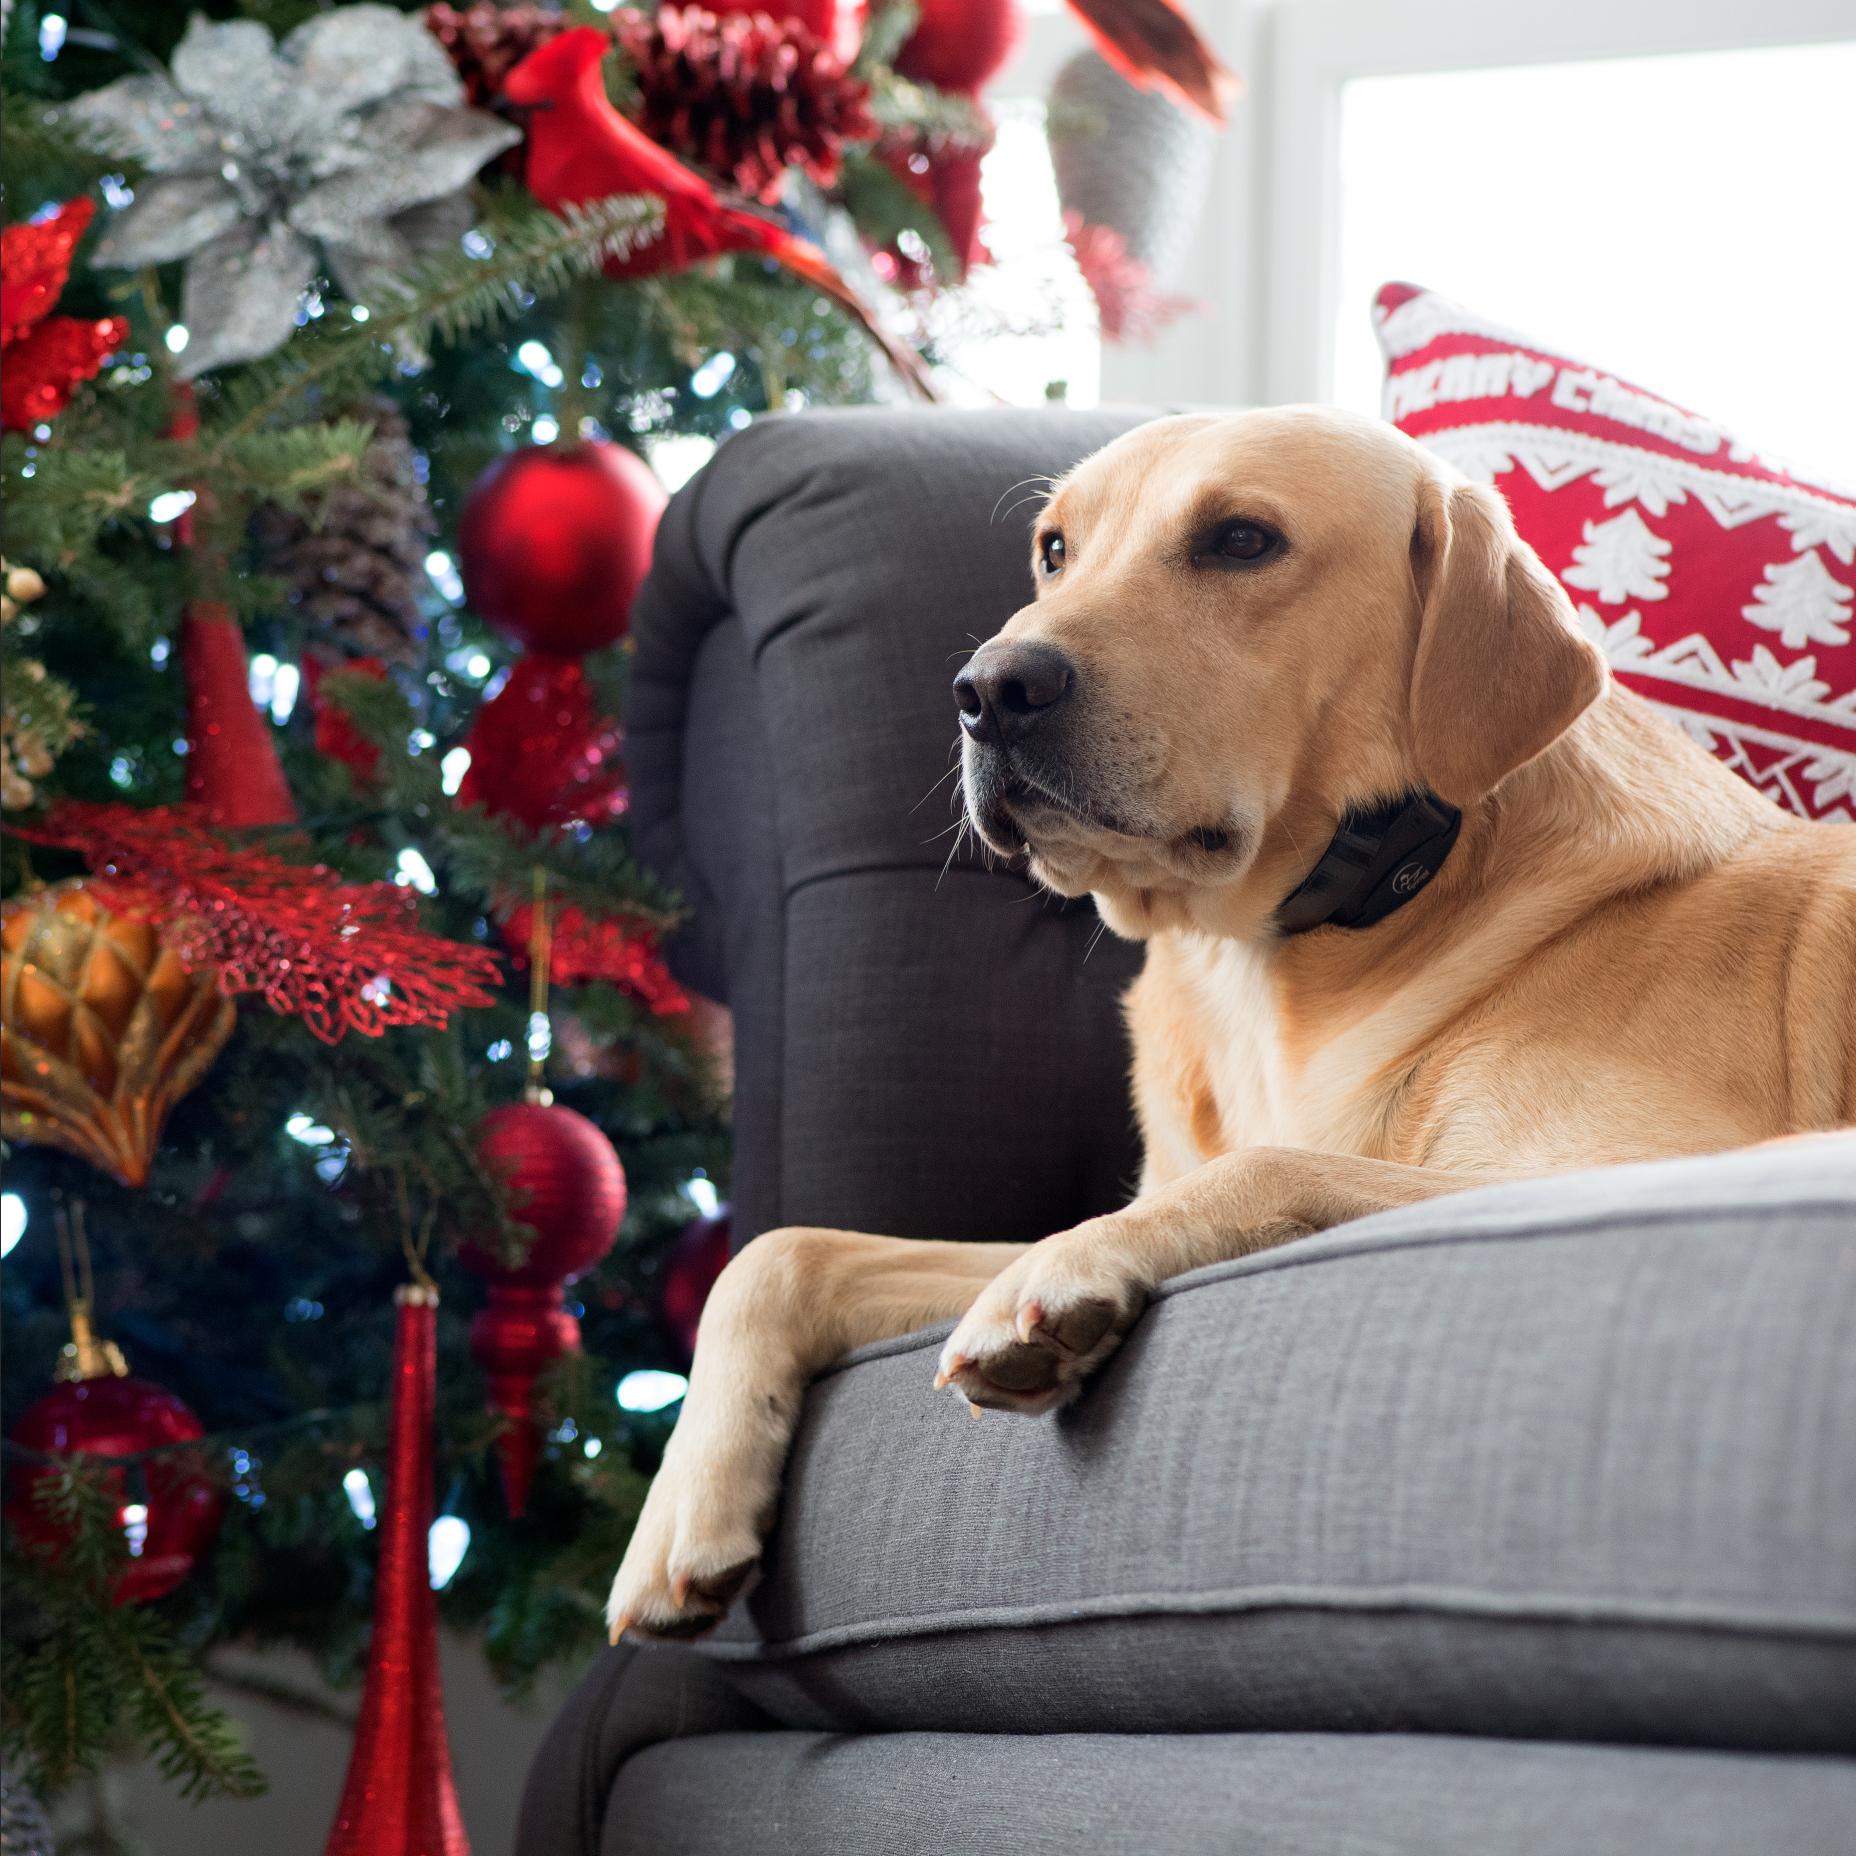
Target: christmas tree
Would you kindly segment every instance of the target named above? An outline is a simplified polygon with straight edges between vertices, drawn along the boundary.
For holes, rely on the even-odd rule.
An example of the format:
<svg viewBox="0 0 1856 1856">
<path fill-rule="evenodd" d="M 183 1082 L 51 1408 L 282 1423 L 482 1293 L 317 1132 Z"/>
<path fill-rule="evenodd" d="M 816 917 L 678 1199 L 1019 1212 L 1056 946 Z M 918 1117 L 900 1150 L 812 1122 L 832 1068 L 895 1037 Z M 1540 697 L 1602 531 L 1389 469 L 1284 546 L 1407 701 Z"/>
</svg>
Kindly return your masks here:
<svg viewBox="0 0 1856 1856">
<path fill-rule="evenodd" d="M 6 1571 L 4 1733 L 9 1813 L 128 1753 L 194 1797 L 253 1794 L 265 1782 L 205 1687 L 227 1645 L 297 1646 L 338 1682 L 367 1679 L 350 1782 L 327 1847 L 358 1850 L 363 1816 L 391 1810 L 408 1847 L 460 1849 L 433 1658 L 434 1612 L 474 1636 L 511 1690 L 602 1641 L 601 1601 L 668 1431 L 703 1296 L 728 1253 L 725 1018 L 678 988 L 660 951 L 682 908 L 630 859 L 621 729 L 629 617 L 666 491 L 712 443 L 769 409 L 944 393 L 956 342 L 989 332 L 955 287 L 984 256 L 977 165 L 994 132 L 977 96 L 1015 38 L 1013 2 L 686 8 L 157 0 L 74 15 L 13 0 L 0 44 L 4 526 L 4 854 Z M 1115 67 L 1212 116 L 1231 81 L 1183 20 L 1093 0 L 1081 8 Z M 1108 328 L 1176 314 L 1118 225 L 1074 210 L 1068 239 Z M 385 1670 L 410 1667 L 417 1706 L 380 1709 Z"/>
<path fill-rule="evenodd" d="M 909 308 L 879 278 L 947 285 L 960 266 L 917 186 L 941 162 L 970 160 L 988 133 L 971 99 L 896 75 L 914 15 L 895 7 L 845 45 L 828 6 L 790 17 L 435 6 L 428 11 L 273 0 L 210 20 L 163 0 L 76 19 L 18 0 L 5 26 L 5 1072 L 8 1141 L 6 1756 L 10 1779 L 49 1793 L 126 1749 L 200 1796 L 264 1783 L 202 1685 L 219 1645 L 299 1644 L 339 1681 L 357 1678 L 385 1605 L 390 1361 L 408 1310 L 437 1311 L 431 1574 L 446 1621 L 475 1633 L 508 1684 L 601 1642 L 600 1602 L 663 1440 L 700 1296 L 725 1253 L 726 1114 L 712 1019 L 669 978 L 657 946 L 680 908 L 630 862 L 619 730 L 627 617 L 664 493 L 645 459 L 723 435 L 763 410 L 923 391 Z"/>
</svg>

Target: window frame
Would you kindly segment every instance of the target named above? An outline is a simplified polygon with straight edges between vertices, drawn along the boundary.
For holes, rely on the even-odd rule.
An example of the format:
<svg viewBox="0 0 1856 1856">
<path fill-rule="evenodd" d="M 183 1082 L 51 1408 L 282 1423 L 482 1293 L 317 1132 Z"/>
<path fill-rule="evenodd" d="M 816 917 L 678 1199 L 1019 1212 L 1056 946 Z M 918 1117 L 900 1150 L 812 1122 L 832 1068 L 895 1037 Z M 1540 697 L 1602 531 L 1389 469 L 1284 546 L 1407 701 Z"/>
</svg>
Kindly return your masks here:
<svg viewBox="0 0 1856 1856">
<path fill-rule="evenodd" d="M 1279 0 L 1267 17 L 1252 99 L 1264 114 L 1256 268 L 1261 278 L 1260 349 L 1252 382 L 1233 381 L 1231 397 L 1273 403 L 1332 400 L 1332 339 L 1339 275 L 1341 91 L 1347 82 L 1364 78 L 1846 41 L 1853 37 L 1849 0 L 1687 0 L 1559 0 L 1523 5 L 1483 0 L 1428 0 L 1396 7 L 1383 0 Z"/>
</svg>

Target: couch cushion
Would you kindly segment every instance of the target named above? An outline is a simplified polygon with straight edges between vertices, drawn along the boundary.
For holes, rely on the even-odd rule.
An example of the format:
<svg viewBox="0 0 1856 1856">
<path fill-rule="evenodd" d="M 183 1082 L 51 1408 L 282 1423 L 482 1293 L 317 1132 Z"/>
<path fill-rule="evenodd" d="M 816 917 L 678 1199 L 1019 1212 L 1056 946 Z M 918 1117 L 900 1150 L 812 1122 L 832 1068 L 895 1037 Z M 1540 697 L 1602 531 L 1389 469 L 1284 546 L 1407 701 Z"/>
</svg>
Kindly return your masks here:
<svg viewBox="0 0 1856 1856">
<path fill-rule="evenodd" d="M 1646 1856 L 1846 1855 L 1856 1814 L 1856 1766 L 1847 1761 L 1396 1736 L 886 1735 L 847 1738 L 789 1732 L 686 1737 L 649 1748 L 626 1765 L 610 1798 L 600 1856 L 841 1856 L 1240 1856 Z"/>
<path fill-rule="evenodd" d="M 764 1579 L 705 1647 L 757 1703 L 792 1726 L 1012 1730 L 1412 1730 L 1816 1750 L 1856 1748 L 1856 1136 L 1484 1189 L 1172 1281 L 1083 1399 L 1051 1421 L 969 1415 L 929 1386 L 942 1327 L 852 1355 L 812 1389 Z"/>
</svg>

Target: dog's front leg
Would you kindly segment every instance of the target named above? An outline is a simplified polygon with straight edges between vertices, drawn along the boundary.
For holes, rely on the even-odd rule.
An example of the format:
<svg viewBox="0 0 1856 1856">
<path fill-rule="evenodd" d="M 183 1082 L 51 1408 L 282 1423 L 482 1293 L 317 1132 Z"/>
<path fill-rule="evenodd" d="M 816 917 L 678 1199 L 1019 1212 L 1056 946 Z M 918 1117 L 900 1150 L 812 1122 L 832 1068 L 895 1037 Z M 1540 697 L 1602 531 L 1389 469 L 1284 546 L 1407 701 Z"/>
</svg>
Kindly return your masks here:
<svg viewBox="0 0 1856 1856">
<path fill-rule="evenodd" d="M 850 1349 L 961 1313 L 985 1284 L 1028 1246 L 921 1242 L 818 1229 L 788 1229 L 765 1234 L 747 1245 L 720 1276 L 704 1310 L 683 1408 L 609 1596 L 607 1615 L 614 1642 L 625 1629 L 668 1637 L 698 1635 L 717 1621 L 754 1566 L 773 1518 L 782 1471 L 809 1377 Z"/>
<path fill-rule="evenodd" d="M 1438 1170 L 1369 1159 L 1280 1148 L 1253 1148 L 1223 1156 L 1111 1213 L 1038 1242 L 983 1289 L 945 1345 L 937 1379 L 977 1405 L 1030 1414 L 1046 1412 L 1068 1401 L 1132 1326 L 1158 1283 L 1199 1266 L 1245 1255 L 1364 1216 L 1488 1182 Z"/>
</svg>

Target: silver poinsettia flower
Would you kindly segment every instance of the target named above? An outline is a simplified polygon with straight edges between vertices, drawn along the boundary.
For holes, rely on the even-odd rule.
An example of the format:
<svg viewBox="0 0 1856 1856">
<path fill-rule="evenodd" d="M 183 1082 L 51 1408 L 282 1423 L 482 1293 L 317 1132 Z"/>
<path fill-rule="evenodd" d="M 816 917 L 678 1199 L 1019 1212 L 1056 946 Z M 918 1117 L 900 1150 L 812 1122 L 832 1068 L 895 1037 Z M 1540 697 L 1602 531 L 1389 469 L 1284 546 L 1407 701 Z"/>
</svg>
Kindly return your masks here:
<svg viewBox="0 0 1856 1856">
<path fill-rule="evenodd" d="M 179 363 L 183 377 L 270 354 L 290 336 L 303 292 L 316 275 L 319 251 L 337 285 L 358 303 L 380 296 L 413 258 L 452 245 L 471 225 L 466 187 L 482 164 L 520 139 L 516 128 L 463 104 L 463 86 L 446 54 L 417 19 L 380 5 L 357 4 L 316 15 L 278 44 L 257 21 L 192 19 L 166 74 L 129 76 L 83 96 L 69 108 L 78 132 L 146 169 L 133 202 L 113 217 L 97 247 L 95 263 L 128 269 L 187 258 L 181 314 L 191 337 Z"/>
</svg>

